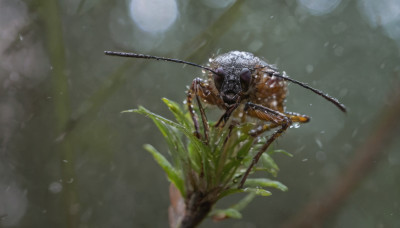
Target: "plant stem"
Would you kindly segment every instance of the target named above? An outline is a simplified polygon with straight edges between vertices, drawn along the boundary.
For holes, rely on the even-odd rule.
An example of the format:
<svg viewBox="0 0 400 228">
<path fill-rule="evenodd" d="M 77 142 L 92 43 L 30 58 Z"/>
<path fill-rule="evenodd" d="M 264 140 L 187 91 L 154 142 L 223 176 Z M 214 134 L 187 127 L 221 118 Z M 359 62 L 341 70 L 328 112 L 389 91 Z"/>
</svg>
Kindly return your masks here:
<svg viewBox="0 0 400 228">
<path fill-rule="evenodd" d="M 191 228 L 195 227 L 207 216 L 211 209 L 214 203 L 213 201 L 207 200 L 207 199 L 206 195 L 200 192 L 196 192 L 187 197 L 189 198 L 188 199 L 186 203 L 186 208 L 185 215 L 181 223 L 181 224 L 180 228 Z"/>
<path fill-rule="evenodd" d="M 55 125 L 57 148 L 60 155 L 60 164 L 63 188 L 64 206 L 67 228 L 73 228 L 78 227 L 79 215 L 79 205 L 78 196 L 75 188 L 76 178 L 74 161 L 75 157 L 73 151 L 73 144 L 69 138 L 65 137 L 67 133 L 68 120 L 71 114 L 68 86 L 68 78 L 65 72 L 66 67 L 65 60 L 65 49 L 63 39 L 62 24 L 60 16 L 61 14 L 59 10 L 58 1 L 41 0 L 39 9 L 41 14 L 41 18 L 45 28 L 45 37 L 48 47 L 49 58 L 53 69 L 51 75 L 53 92 L 54 104 Z"/>
</svg>

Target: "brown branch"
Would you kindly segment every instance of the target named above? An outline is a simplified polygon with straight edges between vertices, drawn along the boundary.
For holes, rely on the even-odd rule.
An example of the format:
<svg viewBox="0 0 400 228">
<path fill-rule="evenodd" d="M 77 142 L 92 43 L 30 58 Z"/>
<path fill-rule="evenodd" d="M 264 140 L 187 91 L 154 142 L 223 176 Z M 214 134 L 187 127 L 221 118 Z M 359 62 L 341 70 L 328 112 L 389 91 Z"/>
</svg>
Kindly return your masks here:
<svg viewBox="0 0 400 228">
<path fill-rule="evenodd" d="M 170 185 L 169 191 L 170 201 L 170 205 L 168 211 L 170 228 L 175 228 L 179 227 L 185 214 L 185 209 L 186 209 L 184 200 L 180 192 L 172 182 Z"/>
<path fill-rule="evenodd" d="M 180 227 L 181 228 L 193 228 L 195 227 L 207 216 L 211 209 L 214 203 L 208 200 L 206 200 L 208 197 L 200 192 L 194 192 L 194 193 L 188 196 L 188 199 L 186 203 L 186 208 L 185 215 L 182 220 Z"/>
<path fill-rule="evenodd" d="M 168 210 L 169 216 L 169 222 L 170 228 L 191 228 L 195 227 L 207 216 L 215 202 L 215 200 L 211 200 L 209 196 L 213 193 L 204 194 L 199 191 L 194 192 L 187 196 L 187 199 L 184 199 L 177 188 L 171 182 L 169 192 L 170 190 L 170 201 L 171 203 Z"/>
<path fill-rule="evenodd" d="M 320 196 L 313 199 L 295 216 L 282 226 L 283 228 L 316 227 L 321 227 L 326 219 L 331 215 L 337 211 L 347 198 L 362 180 L 366 176 L 372 171 L 374 167 L 394 138 L 396 132 L 400 126 L 400 122 L 398 119 L 400 115 L 400 97 L 398 93 L 400 86 L 397 86 L 395 90 L 397 94 L 391 94 L 389 99 L 393 98 L 391 104 L 385 108 L 378 119 L 379 121 L 377 125 L 367 139 L 364 144 L 357 149 L 354 159 L 349 163 L 348 167 L 331 186 L 330 190 Z"/>
</svg>

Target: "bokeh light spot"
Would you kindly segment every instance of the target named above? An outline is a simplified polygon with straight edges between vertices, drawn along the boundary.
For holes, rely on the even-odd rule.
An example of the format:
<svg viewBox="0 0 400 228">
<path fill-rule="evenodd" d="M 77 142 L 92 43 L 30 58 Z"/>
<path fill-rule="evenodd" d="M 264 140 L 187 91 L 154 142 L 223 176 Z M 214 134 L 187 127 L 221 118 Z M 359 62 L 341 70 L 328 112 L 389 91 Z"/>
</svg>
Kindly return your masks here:
<svg viewBox="0 0 400 228">
<path fill-rule="evenodd" d="M 358 6 L 360 10 L 363 14 L 371 26 L 375 28 L 375 27 L 382 26 L 389 37 L 395 40 L 400 41 L 400 1 L 396 0 L 384 0 L 380 1 L 362 0 L 358 0 Z"/>
<path fill-rule="evenodd" d="M 209 7 L 214 8 L 225 8 L 233 4 L 236 0 L 203 0 L 203 3 Z"/>
<path fill-rule="evenodd" d="M 168 29 L 175 21 L 178 15 L 177 5 L 175 0 L 131 0 L 129 10 L 130 8 L 130 15 L 133 20 L 138 26 L 138 27 L 147 32 L 151 32 L 155 33 L 158 32 L 162 32 Z"/>
<path fill-rule="evenodd" d="M 330 13 L 331 12 L 338 6 L 341 1 L 342 0 L 298 0 L 298 3 L 304 7 L 309 13 L 313 15 L 318 16 Z"/>
</svg>

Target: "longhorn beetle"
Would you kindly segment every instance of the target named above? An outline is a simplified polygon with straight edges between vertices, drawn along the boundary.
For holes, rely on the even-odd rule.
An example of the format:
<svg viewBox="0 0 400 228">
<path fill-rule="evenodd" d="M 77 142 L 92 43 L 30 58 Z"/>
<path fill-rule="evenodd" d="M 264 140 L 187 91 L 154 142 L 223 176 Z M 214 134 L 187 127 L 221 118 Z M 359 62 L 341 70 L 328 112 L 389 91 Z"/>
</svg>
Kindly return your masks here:
<svg viewBox="0 0 400 228">
<path fill-rule="evenodd" d="M 346 107 L 336 99 L 320 91 L 309 86 L 305 83 L 290 78 L 283 73 L 279 73 L 278 70 L 259 58 L 248 52 L 234 51 L 219 55 L 210 60 L 209 66 L 204 66 L 182 60 L 141 54 L 121 52 L 105 51 L 106 55 L 149 59 L 166 61 L 185 64 L 204 69 L 209 72 L 207 79 L 197 78 L 194 79 L 187 93 L 187 105 L 193 121 L 195 130 L 195 134 L 199 139 L 203 138 L 208 143 L 208 126 L 205 113 L 201 103 L 201 101 L 211 105 L 214 105 L 225 111 L 215 126 L 222 126 L 227 122 L 231 115 L 237 116 L 243 123 L 248 115 L 264 122 L 249 133 L 255 137 L 270 129 L 279 128 L 268 139 L 255 156 L 243 176 L 238 188 L 242 188 L 247 178 L 253 167 L 258 161 L 263 153 L 270 145 L 275 140 L 294 123 L 306 123 L 311 119 L 307 116 L 292 112 L 285 111 L 284 103 L 287 93 L 287 81 L 291 82 L 312 91 L 337 106 L 342 112 L 346 112 Z M 198 119 L 193 107 L 192 102 L 194 96 L 198 104 L 204 128 L 204 136 L 200 135 Z"/>
</svg>

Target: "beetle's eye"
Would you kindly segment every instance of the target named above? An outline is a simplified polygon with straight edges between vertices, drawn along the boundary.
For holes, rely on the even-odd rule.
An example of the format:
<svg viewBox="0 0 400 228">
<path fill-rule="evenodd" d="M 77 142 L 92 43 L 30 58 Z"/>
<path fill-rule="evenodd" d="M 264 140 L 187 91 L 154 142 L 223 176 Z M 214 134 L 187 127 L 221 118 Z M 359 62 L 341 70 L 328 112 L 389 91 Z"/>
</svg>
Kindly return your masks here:
<svg viewBox="0 0 400 228">
<path fill-rule="evenodd" d="M 251 71 L 247 68 L 243 68 L 240 74 L 240 78 L 242 89 L 243 91 L 247 91 L 249 87 L 251 80 Z"/>
<path fill-rule="evenodd" d="M 213 74 L 214 83 L 217 89 L 220 90 L 221 87 L 225 77 L 225 73 L 222 67 L 220 67 L 215 70 L 216 74 Z"/>
</svg>

